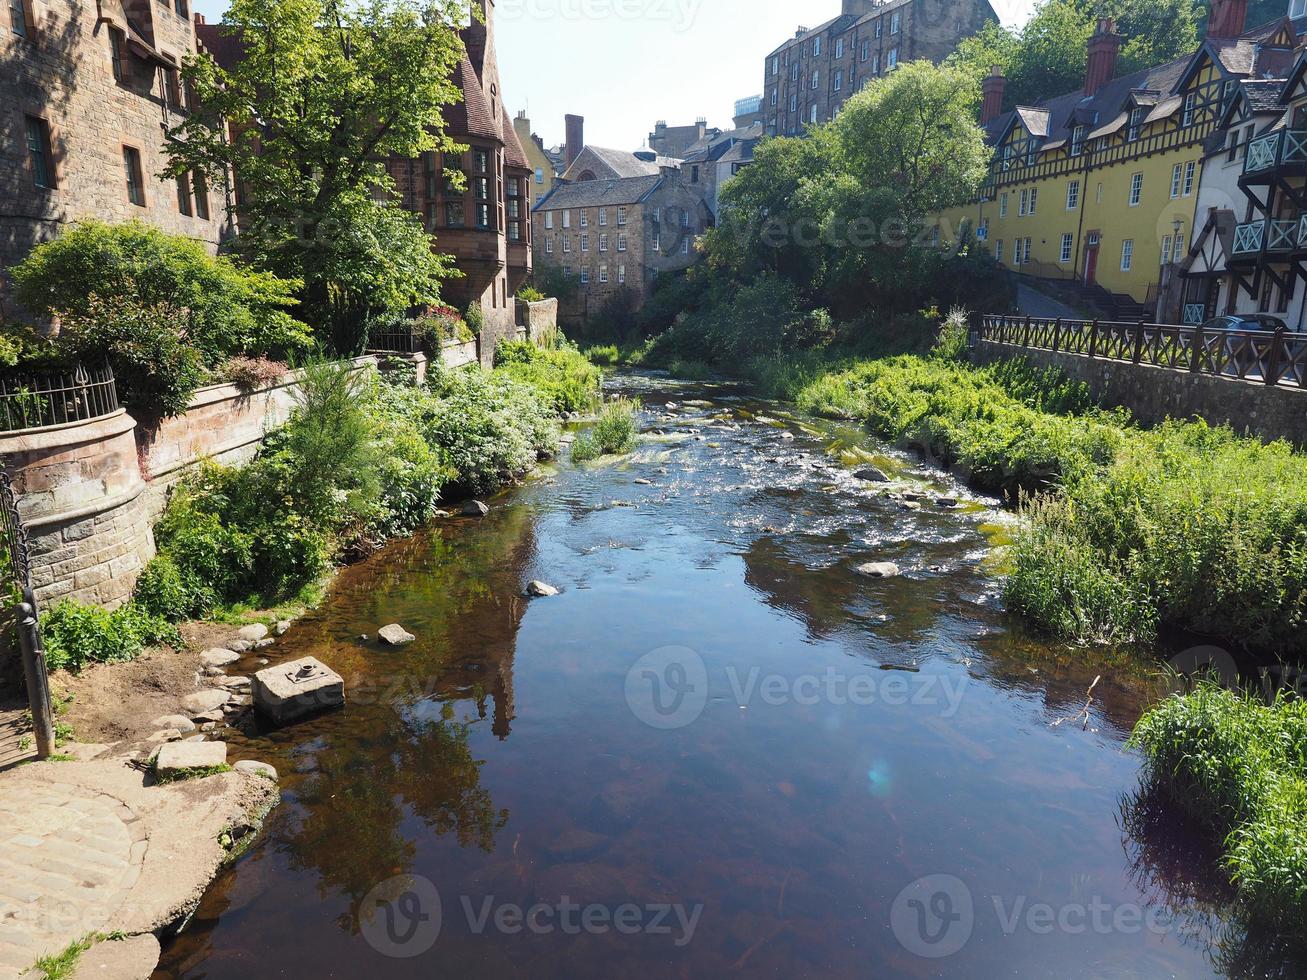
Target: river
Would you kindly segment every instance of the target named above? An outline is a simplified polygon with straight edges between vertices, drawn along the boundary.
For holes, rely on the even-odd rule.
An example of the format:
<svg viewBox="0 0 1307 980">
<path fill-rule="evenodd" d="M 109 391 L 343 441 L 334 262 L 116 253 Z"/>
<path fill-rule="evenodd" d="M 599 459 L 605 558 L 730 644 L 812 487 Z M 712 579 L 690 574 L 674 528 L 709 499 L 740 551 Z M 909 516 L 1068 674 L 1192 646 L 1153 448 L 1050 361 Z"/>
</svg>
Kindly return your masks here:
<svg viewBox="0 0 1307 980">
<path fill-rule="evenodd" d="M 284 799 L 255 845 L 219 878 L 182 934 L 167 944 L 157 977 L 722 977 L 1200 977 L 1225 975 L 1237 953 L 1220 952 L 1222 895 L 1211 859 L 1164 815 L 1136 804 L 1141 759 L 1123 744 L 1143 708 L 1163 693 L 1152 661 L 1053 644 L 1026 635 L 1001 611 L 1001 557 L 1012 519 L 1001 508 L 852 427 L 805 418 L 727 387 L 623 375 L 608 387 L 644 399 L 643 438 L 634 454 L 578 468 L 561 462 L 497 499 L 485 520 L 452 518 L 341 573 L 327 600 L 269 651 L 280 660 L 313 654 L 346 677 L 348 707 L 282 730 L 251 730 L 231 740 L 232 757 L 266 760 L 281 770 Z M 359 639 L 397 621 L 419 638 L 398 651 Z M 896 498 L 852 474 L 871 462 L 893 475 Z M 898 563 L 900 577 L 867 579 L 854 570 L 867 561 Z M 556 598 L 522 598 L 534 578 L 561 589 Z"/>
</svg>

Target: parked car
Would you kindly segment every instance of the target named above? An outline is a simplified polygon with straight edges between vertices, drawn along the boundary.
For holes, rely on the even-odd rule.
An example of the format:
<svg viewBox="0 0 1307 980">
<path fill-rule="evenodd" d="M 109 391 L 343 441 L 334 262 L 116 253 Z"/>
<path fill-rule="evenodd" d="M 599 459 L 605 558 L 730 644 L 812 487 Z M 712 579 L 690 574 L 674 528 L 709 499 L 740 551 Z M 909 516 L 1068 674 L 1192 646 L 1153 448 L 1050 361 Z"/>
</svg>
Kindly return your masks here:
<svg viewBox="0 0 1307 980">
<path fill-rule="evenodd" d="M 1284 321 L 1278 317 L 1269 314 L 1255 313 L 1218 316 L 1205 322 L 1202 328 L 1209 350 L 1214 356 L 1220 348 L 1213 345 L 1212 338 L 1220 334 L 1226 335 L 1223 342 L 1226 363 L 1221 373 L 1230 376 L 1261 379 L 1264 366 L 1261 362 L 1260 352 L 1249 343 L 1249 332 L 1273 332 L 1288 329 Z"/>
</svg>

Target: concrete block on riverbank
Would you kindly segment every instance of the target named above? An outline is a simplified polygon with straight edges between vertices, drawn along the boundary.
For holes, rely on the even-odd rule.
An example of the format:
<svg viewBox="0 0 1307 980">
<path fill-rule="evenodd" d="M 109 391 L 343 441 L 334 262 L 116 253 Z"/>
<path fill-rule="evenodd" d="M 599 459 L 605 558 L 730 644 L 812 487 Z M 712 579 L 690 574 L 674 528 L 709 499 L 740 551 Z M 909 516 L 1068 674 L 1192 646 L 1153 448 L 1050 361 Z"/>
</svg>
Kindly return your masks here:
<svg viewBox="0 0 1307 980">
<path fill-rule="evenodd" d="M 183 741 L 169 743 L 160 748 L 155 760 L 154 769 L 157 777 L 164 781 L 181 778 L 200 770 L 214 770 L 227 765 L 227 745 L 222 742 L 193 742 Z"/>
<path fill-rule="evenodd" d="M 275 723 L 284 724 L 315 713 L 340 707 L 345 704 L 343 678 L 314 658 L 307 657 L 300 660 L 267 668 L 255 674 L 252 685 L 254 704 L 257 711 Z"/>
</svg>

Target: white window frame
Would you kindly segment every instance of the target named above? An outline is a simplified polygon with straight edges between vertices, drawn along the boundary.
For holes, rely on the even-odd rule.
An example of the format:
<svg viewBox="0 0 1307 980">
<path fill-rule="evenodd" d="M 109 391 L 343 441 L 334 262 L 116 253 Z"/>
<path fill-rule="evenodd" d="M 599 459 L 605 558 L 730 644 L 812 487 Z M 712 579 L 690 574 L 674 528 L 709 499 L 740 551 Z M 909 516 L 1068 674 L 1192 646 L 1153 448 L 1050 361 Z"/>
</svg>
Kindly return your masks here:
<svg viewBox="0 0 1307 980">
<path fill-rule="evenodd" d="M 1062 237 L 1061 243 L 1060 262 L 1065 264 L 1071 262 L 1073 257 L 1074 237 L 1072 233 L 1064 233 Z"/>
<path fill-rule="evenodd" d="M 1185 165 L 1183 188 L 1182 196 L 1188 197 L 1193 196 L 1196 179 L 1196 161 L 1190 160 Z"/>
<path fill-rule="evenodd" d="M 601 265 L 599 268 L 599 284 L 607 284 L 609 280 L 608 275 L 608 270 L 606 265 Z"/>
<path fill-rule="evenodd" d="M 1000 218 L 1005 218 L 1008 213 L 1008 192 L 1001 192 L 999 200 L 999 214 Z"/>
<path fill-rule="evenodd" d="M 1182 185 L 1183 164 L 1177 162 L 1173 167 L 1171 182 L 1170 197 L 1173 200 L 1179 197 Z"/>
<path fill-rule="evenodd" d="M 688 256 L 690 253 L 690 238 L 687 236 L 682 239 L 682 243 L 681 254 Z"/>
<path fill-rule="evenodd" d="M 890 32 L 891 36 L 896 35 L 900 32 L 901 26 L 901 12 L 895 12 L 891 14 L 890 25 Z"/>
<path fill-rule="evenodd" d="M 886 71 L 890 71 L 897 67 L 898 61 L 898 48 L 897 46 L 889 50 L 886 61 Z"/>
<path fill-rule="evenodd" d="M 1080 193 L 1080 182 L 1077 178 L 1068 182 L 1066 197 L 1066 210 L 1073 211 L 1078 209 Z"/>
<path fill-rule="evenodd" d="M 1172 236 L 1169 233 L 1162 238 L 1161 259 L 1161 263 L 1163 266 L 1167 264 L 1171 261 L 1172 251 Z"/>
<path fill-rule="evenodd" d="M 601 233 L 599 236 L 598 249 L 600 253 L 606 253 L 608 250 L 608 237 L 606 233 Z"/>
<path fill-rule="evenodd" d="M 546 238 L 545 249 L 547 254 L 552 254 L 554 250 L 554 242 L 552 236 Z"/>
<path fill-rule="evenodd" d="M 588 267 L 582 267 L 580 271 L 580 284 L 583 286 L 588 286 L 590 279 Z"/>
<path fill-rule="evenodd" d="M 1128 272 L 1132 271 L 1133 259 L 1134 239 L 1126 239 L 1122 241 L 1121 264 L 1120 271 L 1124 272 Z"/>
<path fill-rule="evenodd" d="M 571 214 L 570 210 L 564 210 L 562 213 L 562 225 L 563 229 L 570 229 L 571 225 Z"/>
<path fill-rule="evenodd" d="M 599 211 L 599 218 L 598 222 L 600 227 L 606 227 L 608 224 L 608 212 L 607 208 L 601 208 Z"/>
<path fill-rule="evenodd" d="M 1082 123 L 1073 127 L 1071 136 L 1070 153 L 1071 157 L 1078 157 L 1083 155 L 1086 129 Z"/>
<path fill-rule="evenodd" d="M 834 58 L 838 60 L 843 57 L 844 47 L 844 40 L 842 37 L 835 40 Z"/>
<path fill-rule="evenodd" d="M 627 211 L 626 207 L 619 207 L 617 210 L 617 223 L 619 227 L 625 226 L 627 223 Z"/>
<path fill-rule="evenodd" d="M 579 228 L 584 229 L 589 227 L 588 213 L 588 209 L 580 209 L 579 216 Z"/>
<path fill-rule="evenodd" d="M 545 230 L 553 230 L 554 226 L 554 213 L 551 211 L 545 213 Z"/>
<path fill-rule="evenodd" d="M 1140 205 L 1142 200 L 1143 172 L 1137 172 L 1131 175 L 1131 179 L 1128 200 L 1129 207 L 1136 207 Z"/>
<path fill-rule="evenodd" d="M 1019 193 L 1019 198 L 1018 217 L 1025 217 L 1028 213 L 1028 189 L 1022 189 Z"/>
<path fill-rule="evenodd" d="M 1185 232 L 1180 232 L 1175 239 L 1172 261 L 1178 263 L 1184 258 Z"/>
<path fill-rule="evenodd" d="M 627 238 L 625 234 L 619 234 L 617 241 L 617 250 L 619 253 L 623 253 L 627 251 Z"/>
<path fill-rule="evenodd" d="M 625 284 L 626 280 L 626 268 L 625 264 L 619 264 L 618 269 L 618 284 Z"/>
<path fill-rule="evenodd" d="M 1196 106 L 1197 94 L 1194 92 L 1190 92 L 1185 95 L 1182 119 L 1182 127 L 1188 127 L 1193 125 L 1196 113 Z"/>
<path fill-rule="evenodd" d="M 1137 107 L 1131 110 L 1128 123 L 1127 142 L 1136 142 L 1142 135 L 1143 122 L 1147 114 L 1147 110 L 1141 107 Z"/>
<path fill-rule="evenodd" d="M 1037 206 L 1038 188 L 1033 186 L 1030 190 L 1030 196 L 1027 214 L 1031 216 L 1036 215 Z"/>
</svg>

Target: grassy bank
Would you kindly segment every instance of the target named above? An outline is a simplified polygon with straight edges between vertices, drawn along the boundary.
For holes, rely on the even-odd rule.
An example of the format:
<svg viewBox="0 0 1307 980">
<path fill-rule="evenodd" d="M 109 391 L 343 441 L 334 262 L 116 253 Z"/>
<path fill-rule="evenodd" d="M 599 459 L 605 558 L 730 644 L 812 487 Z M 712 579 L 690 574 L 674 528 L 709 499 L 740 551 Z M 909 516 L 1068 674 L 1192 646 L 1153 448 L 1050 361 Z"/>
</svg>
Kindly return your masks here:
<svg viewBox="0 0 1307 980">
<path fill-rule="evenodd" d="M 571 347 L 549 351 L 515 343 L 503 345 L 497 370 L 435 371 L 421 389 L 400 375 L 359 374 L 334 363 L 307 367 L 293 414 L 285 427 L 268 436 L 253 462 L 236 468 L 207 463 L 175 488 L 155 532 L 158 553 L 143 571 L 131 601 L 114 612 L 66 601 L 42 616 L 50 669 L 77 669 L 88 663 L 128 661 L 149 645 L 176 640 L 175 622 L 220 616 L 232 608 L 265 609 L 289 602 L 308 602 L 331 567 L 367 555 L 388 540 L 409 535 L 433 519 L 442 500 L 488 495 L 518 479 L 558 450 L 560 416 L 597 406 L 602 374 Z"/>
</svg>

